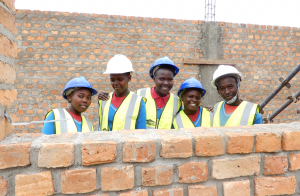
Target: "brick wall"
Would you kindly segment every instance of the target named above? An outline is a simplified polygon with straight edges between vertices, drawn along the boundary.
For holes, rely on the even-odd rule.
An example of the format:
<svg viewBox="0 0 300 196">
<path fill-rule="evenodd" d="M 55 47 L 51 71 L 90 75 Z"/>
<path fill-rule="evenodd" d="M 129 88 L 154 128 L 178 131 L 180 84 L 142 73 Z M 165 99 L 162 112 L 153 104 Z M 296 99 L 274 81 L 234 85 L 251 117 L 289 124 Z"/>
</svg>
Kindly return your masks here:
<svg viewBox="0 0 300 196">
<path fill-rule="evenodd" d="M 300 122 L 290 124 L 266 125 L 261 125 L 249 127 L 219 128 L 200 128 L 181 130 L 150 130 L 80 133 L 47 136 L 39 133 L 19 133 L 8 136 L 0 144 L 0 169 L 2 178 L 0 182 L 0 193 L 8 193 L 8 195 L 64 195 L 68 194 L 98 196 L 185 196 L 209 195 L 214 196 L 247 196 L 254 195 L 258 196 L 273 195 L 300 195 L 299 185 L 300 181 L 299 171 L 300 167 L 300 140 L 294 139 L 300 137 Z"/>
<path fill-rule="evenodd" d="M 16 120 L 15 107 L 17 96 L 17 91 L 15 88 L 14 84 L 16 76 L 15 67 L 15 59 L 17 56 L 17 44 L 14 36 L 16 32 L 15 23 L 15 15 L 14 0 L 0 0 L 0 71 L 0 132 L 0 141 L 3 139 L 13 131 L 14 127 L 10 125 L 9 121 L 4 117 L 4 113 L 6 113 L 14 120 Z"/>
<path fill-rule="evenodd" d="M 17 119 L 22 121 L 42 120 L 49 109 L 59 107 L 66 107 L 67 103 L 61 96 L 64 86 L 69 79 L 79 76 L 85 76 L 92 84 L 94 88 L 100 90 L 112 91 L 107 76 L 102 74 L 108 61 L 114 54 L 121 53 L 129 57 L 132 61 L 136 71 L 130 84 L 130 89 L 134 91 L 139 88 L 151 86 L 153 82 L 149 76 L 148 71 L 154 60 L 160 57 L 169 56 L 176 64 L 180 68 L 180 72 L 176 78 L 173 92 L 177 91 L 182 81 L 189 77 L 203 78 L 208 74 L 200 72 L 206 68 L 200 65 L 184 64 L 184 58 L 211 58 L 237 61 L 237 68 L 245 75 L 240 91 L 243 99 L 257 103 L 261 103 L 278 84 L 277 79 L 281 76 L 286 77 L 300 61 L 300 32 L 298 28 L 243 24 L 236 24 L 220 22 L 208 31 L 207 23 L 196 21 L 109 15 L 83 14 L 62 12 L 47 12 L 24 10 L 17 10 L 17 23 L 19 56 L 15 86 L 18 92 Z M 271 113 L 286 101 L 286 97 L 299 90 L 299 73 L 292 81 L 292 88 L 282 90 L 265 109 L 265 115 Z M 293 104 L 275 119 L 275 123 L 282 122 L 289 122 L 299 120 L 296 110 L 299 105 Z M 97 127 L 97 104 L 95 96 L 93 102 L 87 112 L 89 118 Z M 17 126 L 17 132 L 40 132 L 42 124 L 38 125 L 31 124 L 27 127 L 23 126 Z M 205 83 L 204 87 L 211 90 L 209 83 Z M 213 102 L 220 98 L 214 98 Z"/>
</svg>

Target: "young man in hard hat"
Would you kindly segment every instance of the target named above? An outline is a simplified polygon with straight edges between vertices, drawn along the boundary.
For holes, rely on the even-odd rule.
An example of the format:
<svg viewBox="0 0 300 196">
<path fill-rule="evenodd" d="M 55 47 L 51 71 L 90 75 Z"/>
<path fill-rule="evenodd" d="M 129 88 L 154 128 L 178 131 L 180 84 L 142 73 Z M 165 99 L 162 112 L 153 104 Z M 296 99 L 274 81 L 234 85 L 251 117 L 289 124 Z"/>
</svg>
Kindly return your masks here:
<svg viewBox="0 0 300 196">
<path fill-rule="evenodd" d="M 77 132 L 89 132 L 94 130 L 92 123 L 87 120 L 87 119 L 81 114 L 86 111 L 90 105 L 92 96 L 97 94 L 97 92 L 91 85 L 84 77 L 78 77 L 69 81 L 66 85 L 62 94 L 65 99 L 70 103 L 70 107 L 66 109 L 58 108 L 52 110 L 46 114 L 45 122 L 46 121 L 58 120 L 53 122 L 44 123 L 43 130 L 42 128 L 42 133 L 49 135 L 53 134 L 57 134 Z"/>
<path fill-rule="evenodd" d="M 201 104 L 201 98 L 205 95 L 206 91 L 201 83 L 193 77 L 186 80 L 181 84 L 180 88 L 177 93 L 178 95 L 181 99 L 184 105 L 184 110 L 182 110 L 178 113 L 176 115 L 173 123 L 173 127 L 176 129 L 183 128 L 191 128 L 203 126 L 206 127 L 210 127 L 211 125 L 210 114 L 212 113 L 207 110 L 207 109 L 200 106 Z"/>
<path fill-rule="evenodd" d="M 146 112 L 145 103 L 146 99 L 144 99 L 136 94 L 128 90 L 128 83 L 131 79 L 131 73 L 134 72 L 131 61 L 127 57 L 123 55 L 118 54 L 109 60 L 106 71 L 105 70 L 104 74 L 109 74 L 112 88 L 114 89 L 114 93 L 110 93 L 108 100 L 106 101 L 99 100 L 99 130 L 102 131 L 126 130 L 133 129 L 146 129 Z"/>
<path fill-rule="evenodd" d="M 147 117 L 147 129 L 172 129 L 172 123 L 176 114 L 181 110 L 181 102 L 178 96 L 170 93 L 174 83 L 174 77 L 178 74 L 179 70 L 171 60 L 167 57 L 163 57 L 156 60 L 151 67 L 149 73 L 155 84 L 155 87 L 149 88 L 145 88 L 137 90 L 137 94 L 147 99 L 146 107 Z M 107 92 L 101 92 L 98 97 L 99 99 L 106 100 L 107 98 Z"/>
<path fill-rule="evenodd" d="M 262 116 L 259 112 L 259 107 L 257 104 L 245 101 L 240 100 L 238 92 L 240 83 L 242 80 L 242 75 L 235 67 L 228 65 L 220 65 L 213 75 L 212 86 L 217 89 L 218 92 L 223 101 L 218 103 L 214 106 L 214 111 L 212 119 L 212 127 L 229 126 L 249 126 L 255 124 L 262 124 Z"/>
</svg>

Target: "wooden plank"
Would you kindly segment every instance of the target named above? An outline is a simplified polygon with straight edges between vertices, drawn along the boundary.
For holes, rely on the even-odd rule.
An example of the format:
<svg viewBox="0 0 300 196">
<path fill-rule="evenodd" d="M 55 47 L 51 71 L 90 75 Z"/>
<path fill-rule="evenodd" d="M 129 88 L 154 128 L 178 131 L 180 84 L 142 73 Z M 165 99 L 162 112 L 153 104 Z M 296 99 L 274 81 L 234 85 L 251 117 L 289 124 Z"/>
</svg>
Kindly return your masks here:
<svg viewBox="0 0 300 196">
<path fill-rule="evenodd" d="M 184 64 L 205 65 L 219 65 L 223 64 L 228 65 L 233 65 L 233 66 L 237 65 L 238 61 L 232 60 L 228 60 L 212 59 L 206 59 L 190 58 L 184 58 L 183 61 Z"/>
</svg>

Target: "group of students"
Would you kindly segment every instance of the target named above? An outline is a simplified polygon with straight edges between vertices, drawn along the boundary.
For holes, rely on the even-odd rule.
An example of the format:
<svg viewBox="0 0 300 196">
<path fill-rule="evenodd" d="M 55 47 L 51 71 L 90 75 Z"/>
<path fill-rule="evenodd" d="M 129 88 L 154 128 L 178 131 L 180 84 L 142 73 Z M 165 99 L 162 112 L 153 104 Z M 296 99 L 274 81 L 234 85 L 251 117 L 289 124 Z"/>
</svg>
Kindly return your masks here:
<svg viewBox="0 0 300 196">
<path fill-rule="evenodd" d="M 259 112 L 259 107 L 257 104 L 241 100 L 238 92 L 240 84 L 242 80 L 242 75 L 235 67 L 228 65 L 220 65 L 213 75 L 212 85 L 218 92 L 223 101 L 216 104 L 213 108 L 213 110 L 201 107 L 201 98 L 205 95 L 206 91 L 201 83 L 193 77 L 186 80 L 182 83 L 176 95 L 170 92 L 174 83 L 174 77 L 179 73 L 179 68 L 167 57 L 160 58 L 154 62 L 149 71 L 150 77 L 153 79 L 155 86 L 151 88 L 143 88 L 133 92 L 128 89 L 128 84 L 131 79 L 131 74 L 134 70 L 131 62 L 126 56 L 118 54 L 109 60 L 107 64 L 107 68 L 104 74 L 109 74 L 111 85 L 115 92 L 110 93 L 101 91 L 98 96 L 99 102 L 99 131 L 108 131 L 136 129 L 174 129 L 200 127 L 241 126 L 248 126 L 262 123 L 262 116 Z M 67 83 L 63 92 L 63 96 L 71 105 L 66 109 L 58 108 L 50 111 L 46 115 L 42 133 L 47 134 L 58 134 L 74 132 L 87 132 L 94 131 L 93 125 L 82 114 L 90 106 L 92 97 L 98 93 L 84 77 L 78 77 L 71 80 Z"/>
</svg>

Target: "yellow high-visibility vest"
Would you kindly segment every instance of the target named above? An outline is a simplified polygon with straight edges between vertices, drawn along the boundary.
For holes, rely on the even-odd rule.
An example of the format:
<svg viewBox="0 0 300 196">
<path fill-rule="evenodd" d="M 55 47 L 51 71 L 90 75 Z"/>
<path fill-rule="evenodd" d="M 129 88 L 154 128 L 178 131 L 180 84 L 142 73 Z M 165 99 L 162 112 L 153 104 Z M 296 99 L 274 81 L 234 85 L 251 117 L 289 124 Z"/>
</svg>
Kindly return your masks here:
<svg viewBox="0 0 300 196">
<path fill-rule="evenodd" d="M 137 94 L 147 99 L 146 108 L 147 128 L 148 129 L 171 129 L 172 125 L 174 119 L 176 114 L 177 114 L 181 107 L 181 102 L 179 97 L 171 93 L 170 94 L 169 98 L 163 110 L 159 119 L 157 119 L 157 108 L 155 100 L 152 98 L 151 93 L 151 88 L 145 88 L 137 90 Z"/>
<path fill-rule="evenodd" d="M 54 120 L 62 120 L 64 121 L 58 121 L 54 122 L 55 124 L 55 133 L 58 134 L 68 133 L 79 132 L 73 118 L 70 114 L 66 109 L 58 108 L 56 108 L 46 114 L 46 118 L 52 112 L 53 112 L 54 118 Z M 94 129 L 92 123 L 87 120 L 86 119 L 82 114 L 81 117 L 82 121 L 81 128 L 81 132 L 87 132 L 94 131 Z M 65 121 L 63 120 L 63 119 L 69 119 Z"/>
<path fill-rule="evenodd" d="M 184 110 L 183 110 L 176 114 L 173 124 L 173 125 L 175 129 L 184 128 L 195 128 L 195 125 L 186 113 L 185 114 Z M 211 111 L 210 113 L 206 108 L 202 108 L 201 115 L 201 122 L 200 126 L 203 127 L 211 127 L 211 122 L 210 115 Z"/>
<path fill-rule="evenodd" d="M 259 112 L 259 108 L 258 104 L 252 103 L 251 102 L 243 101 L 235 110 L 231 115 L 225 125 L 226 126 L 249 126 L 253 125 L 255 118 L 256 113 Z M 213 117 L 210 119 L 213 119 L 212 123 L 212 127 L 220 127 L 220 112 L 221 108 L 224 103 L 224 101 L 223 101 L 216 104 L 215 103 Z"/>
<path fill-rule="evenodd" d="M 120 106 L 119 107 L 116 111 L 114 117 L 113 116 L 112 130 L 109 130 L 108 121 L 109 109 L 111 104 L 113 93 L 110 93 L 109 97 L 110 98 L 106 101 L 99 100 L 99 131 L 107 131 L 124 130 L 135 129 L 136 127 L 136 122 L 139 114 L 142 98 L 145 102 L 147 101 L 140 96 L 139 96 L 131 92 L 124 98 L 124 99 Z"/>
</svg>

